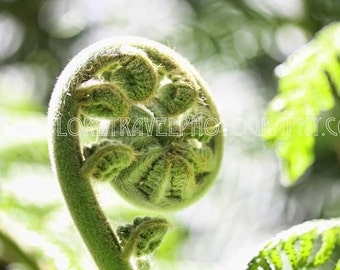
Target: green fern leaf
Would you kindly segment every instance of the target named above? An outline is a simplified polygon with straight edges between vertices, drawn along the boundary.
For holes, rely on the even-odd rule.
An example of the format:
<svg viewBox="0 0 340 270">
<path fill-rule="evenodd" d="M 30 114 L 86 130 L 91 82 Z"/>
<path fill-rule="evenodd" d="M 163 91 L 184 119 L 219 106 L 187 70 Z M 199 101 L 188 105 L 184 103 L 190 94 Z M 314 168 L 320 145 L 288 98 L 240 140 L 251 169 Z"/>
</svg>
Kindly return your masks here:
<svg viewBox="0 0 340 270">
<path fill-rule="evenodd" d="M 279 234 L 267 243 L 249 263 L 247 270 L 260 270 L 265 269 L 274 270 L 291 269 L 296 270 L 329 269 L 340 270 L 340 255 L 338 251 L 340 247 L 340 219 L 332 220 L 321 220 L 305 222 Z"/>
<path fill-rule="evenodd" d="M 313 263 L 314 266 L 319 266 L 323 264 L 329 259 L 333 252 L 335 248 L 339 233 L 340 233 L 340 228 L 334 228 L 328 230 L 323 233 L 322 238 L 322 245 L 315 257 Z"/>
<path fill-rule="evenodd" d="M 340 50 L 340 23 L 334 23 L 319 32 L 315 38 L 308 44 L 300 50 L 292 55 L 288 60 L 277 68 L 276 72 L 279 78 L 279 93 L 271 102 L 267 110 L 267 124 L 264 129 L 262 135 L 269 145 L 274 146 L 278 155 L 282 159 L 285 176 L 283 180 L 283 184 L 288 186 L 294 184 L 296 181 L 314 161 L 314 155 L 313 150 L 315 142 L 314 134 L 317 128 L 317 118 L 322 112 L 331 110 L 334 106 L 335 102 L 335 97 L 340 95 L 340 64 L 339 60 Z"/>
<path fill-rule="evenodd" d="M 275 269 L 280 270 L 282 269 L 283 265 L 282 259 L 281 258 L 280 253 L 275 247 L 274 250 L 273 248 L 269 254 L 269 257 L 275 268 Z"/>
<path fill-rule="evenodd" d="M 298 236 L 291 236 L 288 240 L 283 243 L 283 249 L 287 255 L 290 263 L 294 270 L 297 266 L 298 260 L 298 256 L 297 251 L 295 248 L 295 244 L 298 240 Z"/>
<path fill-rule="evenodd" d="M 300 257 L 298 262 L 298 266 L 301 267 L 302 267 L 307 264 L 309 258 L 313 248 L 315 239 L 317 238 L 316 230 L 313 230 L 304 234 L 300 237 Z"/>
</svg>

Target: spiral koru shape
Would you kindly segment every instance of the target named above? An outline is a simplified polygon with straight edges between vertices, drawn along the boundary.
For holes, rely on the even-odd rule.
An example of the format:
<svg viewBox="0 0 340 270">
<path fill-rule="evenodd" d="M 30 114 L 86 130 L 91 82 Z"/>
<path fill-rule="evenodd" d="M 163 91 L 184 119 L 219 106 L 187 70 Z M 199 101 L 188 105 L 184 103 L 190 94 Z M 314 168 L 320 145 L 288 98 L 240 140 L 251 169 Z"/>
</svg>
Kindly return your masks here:
<svg viewBox="0 0 340 270">
<path fill-rule="evenodd" d="M 76 106 L 77 117 L 109 120 L 111 124 L 110 129 L 105 139 L 84 147 L 82 173 L 87 178 L 111 181 L 116 190 L 129 202 L 148 209 L 161 210 L 170 210 L 184 207 L 195 201 L 209 188 L 216 176 L 221 159 L 222 147 L 222 135 L 219 116 L 203 81 L 191 65 L 174 51 L 158 43 L 140 38 L 127 37 L 122 39 L 109 40 L 91 46 L 77 57 L 82 59 L 82 54 L 87 56 L 82 65 L 73 67 L 79 76 L 70 81 L 66 98 L 72 99 Z"/>
<path fill-rule="evenodd" d="M 207 91 L 207 87 L 192 66 L 184 59 L 176 53 L 163 45 L 143 39 L 125 38 L 123 43 L 119 40 L 102 47 L 99 54 L 95 52 L 85 66 L 80 68 L 84 78 L 78 82 L 71 94 L 75 99 L 81 116 L 110 120 L 111 126 L 106 138 L 84 148 L 84 163 L 82 169 L 84 175 L 95 180 L 109 180 L 114 187 L 127 201 L 144 208 L 158 210 L 178 209 L 187 206 L 199 198 L 208 188 L 215 178 L 221 160 L 222 144 L 222 137 L 219 117 Z"/>
<path fill-rule="evenodd" d="M 127 201 L 144 208 L 155 210 L 174 210 L 190 205 L 206 192 L 216 177 L 220 165 L 223 148 L 222 142 L 223 138 L 219 117 L 205 84 L 192 66 L 174 51 L 156 42 L 137 37 L 126 37 L 103 40 L 87 48 L 74 57 L 61 74 L 56 83 L 50 103 L 48 119 L 50 132 L 49 145 L 52 167 L 59 181 L 66 202 L 77 228 L 90 251 L 100 270 L 129 270 L 133 268 L 130 257 L 135 257 L 139 269 L 148 269 L 148 261 L 145 256 L 152 253 L 159 244 L 169 227 L 165 220 L 156 218 L 151 219 L 135 220 L 133 225 L 121 228 L 116 236 L 100 206 L 93 190 L 91 180 L 110 181 L 114 187 Z M 95 140 L 88 140 L 86 130 L 94 131 L 98 122 L 101 129 Z M 102 133 L 102 128 L 108 132 Z"/>
</svg>

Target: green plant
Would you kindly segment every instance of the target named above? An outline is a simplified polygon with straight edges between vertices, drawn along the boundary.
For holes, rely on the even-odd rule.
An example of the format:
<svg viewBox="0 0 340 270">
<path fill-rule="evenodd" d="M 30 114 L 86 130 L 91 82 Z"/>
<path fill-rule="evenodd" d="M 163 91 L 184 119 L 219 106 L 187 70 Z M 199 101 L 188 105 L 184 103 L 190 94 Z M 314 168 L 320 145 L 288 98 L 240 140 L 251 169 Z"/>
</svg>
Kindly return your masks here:
<svg viewBox="0 0 340 270">
<path fill-rule="evenodd" d="M 67 66 L 57 81 L 50 103 L 49 114 L 49 127 L 51 134 L 49 145 L 53 169 L 57 176 L 67 204 L 76 225 L 100 270 L 149 269 L 148 257 L 158 246 L 170 227 L 164 218 L 136 218 L 132 225 L 119 227 L 116 236 L 108 222 L 97 201 L 90 180 L 110 181 L 118 193 L 128 201 L 134 204 L 154 211 L 175 210 L 188 206 L 197 200 L 208 190 L 215 178 L 221 161 L 223 136 L 218 115 L 205 84 L 191 65 L 174 51 L 158 43 L 141 38 L 125 37 L 126 38 L 104 40 L 89 47 L 76 56 Z M 98 127 L 97 123 L 109 130 L 105 134 L 100 133 L 92 144 L 86 145 L 91 140 L 91 136 L 85 136 Z"/>
<path fill-rule="evenodd" d="M 277 68 L 277 73 L 279 77 L 279 93 L 271 102 L 267 110 L 268 124 L 263 131 L 263 137 L 269 145 L 274 146 L 283 163 L 284 174 L 283 185 L 292 186 L 315 161 L 316 141 L 321 144 L 323 149 L 339 152 L 338 129 L 336 120 L 340 118 L 340 75 L 340 64 L 339 60 L 340 48 L 339 36 L 340 32 L 340 27 L 339 23 L 333 23 L 318 33 L 316 37 L 305 47 L 296 52 L 284 63 Z"/>
<path fill-rule="evenodd" d="M 337 126 L 340 114 L 339 106 L 340 88 L 340 63 L 339 59 L 340 47 L 339 39 L 340 27 L 339 23 L 334 23 L 324 29 L 307 45 L 294 54 L 284 63 L 278 69 L 280 93 L 271 102 L 267 111 L 269 122 L 268 126 L 264 129 L 263 136 L 270 146 L 276 146 L 276 151 L 283 162 L 285 176 L 283 184 L 289 186 L 295 185 L 307 168 L 313 164 L 319 148 L 318 144 L 322 144 L 321 148 L 327 151 L 328 156 L 332 150 L 339 152 L 339 143 Z M 267 243 L 249 263 L 247 270 L 262 269 L 276 270 L 287 269 L 329 269 L 340 270 L 340 226 L 339 219 L 330 219 L 305 222 L 279 234 Z M 327 164 L 327 171 L 332 164 Z"/>
<path fill-rule="evenodd" d="M 329 269 L 340 270 L 340 224 L 338 219 L 332 220 L 322 220 L 310 221 L 293 227 L 287 231 L 282 232 L 273 239 L 268 242 L 258 255 L 254 257 L 248 265 L 248 270 L 267 269 L 271 270 L 292 269 Z"/>
<path fill-rule="evenodd" d="M 38 263 L 35 259 L 31 254 L 27 254 L 11 237 L 1 230 L 0 231 L 0 241 L 2 250 L 1 251 L 1 257 L 10 260 L 14 257 L 17 262 L 22 263 L 26 267 L 31 270 L 39 270 L 41 269 L 38 264 Z M 1 261 L 0 259 L 0 265 L 2 269 Z"/>
</svg>

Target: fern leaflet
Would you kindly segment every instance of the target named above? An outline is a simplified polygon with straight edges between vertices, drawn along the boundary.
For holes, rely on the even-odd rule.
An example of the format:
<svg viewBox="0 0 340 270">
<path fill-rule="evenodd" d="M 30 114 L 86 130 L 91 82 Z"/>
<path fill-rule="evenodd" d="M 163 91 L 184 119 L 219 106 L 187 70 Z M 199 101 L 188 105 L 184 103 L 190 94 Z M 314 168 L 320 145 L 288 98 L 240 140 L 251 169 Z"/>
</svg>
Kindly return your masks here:
<svg viewBox="0 0 340 270">
<path fill-rule="evenodd" d="M 330 111 L 334 106 L 340 95 L 340 63 L 339 59 L 340 51 L 340 23 L 334 23 L 319 32 L 315 38 L 307 45 L 295 53 L 284 63 L 277 68 L 276 73 L 279 78 L 279 94 L 270 102 L 266 116 L 268 121 L 263 131 L 262 135 L 269 145 L 274 146 L 278 155 L 282 159 L 285 176 L 283 180 L 283 185 L 293 185 L 296 181 L 314 161 L 314 148 L 316 131 L 320 123 L 318 118 L 322 112 Z M 317 134 L 323 136 L 328 134 Z"/>
<path fill-rule="evenodd" d="M 286 270 L 290 269 L 297 270 L 320 269 L 329 269 L 340 270 L 340 219 L 334 219 L 332 220 L 320 220 L 305 222 L 279 234 L 275 238 L 268 242 L 262 250 L 249 262 L 247 270 L 261 270 L 265 269 L 274 270 Z"/>
</svg>

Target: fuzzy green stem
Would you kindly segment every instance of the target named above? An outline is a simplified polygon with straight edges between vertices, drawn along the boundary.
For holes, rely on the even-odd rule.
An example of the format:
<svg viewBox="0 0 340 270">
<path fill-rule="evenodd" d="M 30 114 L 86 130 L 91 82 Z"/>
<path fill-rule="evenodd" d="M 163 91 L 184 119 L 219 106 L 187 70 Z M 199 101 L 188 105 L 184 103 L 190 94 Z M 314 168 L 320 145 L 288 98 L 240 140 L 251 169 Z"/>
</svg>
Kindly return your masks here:
<svg viewBox="0 0 340 270">
<path fill-rule="evenodd" d="M 118 241 L 98 203 L 90 182 L 81 175 L 81 168 L 83 161 L 79 140 L 79 136 L 76 136 L 79 129 L 78 122 L 71 120 L 77 117 L 79 108 L 75 100 L 72 96 L 73 92 L 88 75 L 84 69 L 88 60 L 87 56 L 89 53 L 85 51 L 84 55 L 78 55 L 78 59 L 73 60 L 67 67 L 61 75 L 56 85 L 51 99 L 49 111 L 49 124 L 51 135 L 49 142 L 50 153 L 52 162 L 52 166 L 58 178 L 67 205 L 75 224 L 94 260 L 100 270 L 128 270 L 132 269 L 131 265 L 121 255 L 121 248 Z"/>
<path fill-rule="evenodd" d="M 53 137 L 53 148 L 54 146 L 53 156 L 57 171 L 58 178 L 69 209 L 75 223 L 83 239 L 97 264 L 99 269 L 104 270 L 126 270 L 131 269 L 128 263 L 122 259 L 121 254 L 120 246 L 105 217 L 99 206 L 89 180 L 82 177 L 80 172 L 82 161 L 78 139 L 77 137 L 69 135 L 65 136 L 59 136 L 54 128 Z M 71 100 L 60 109 L 60 114 L 67 117 L 62 117 L 59 123 L 62 130 L 66 130 L 73 109 Z M 76 131 L 78 127 L 74 127 Z"/>
</svg>

